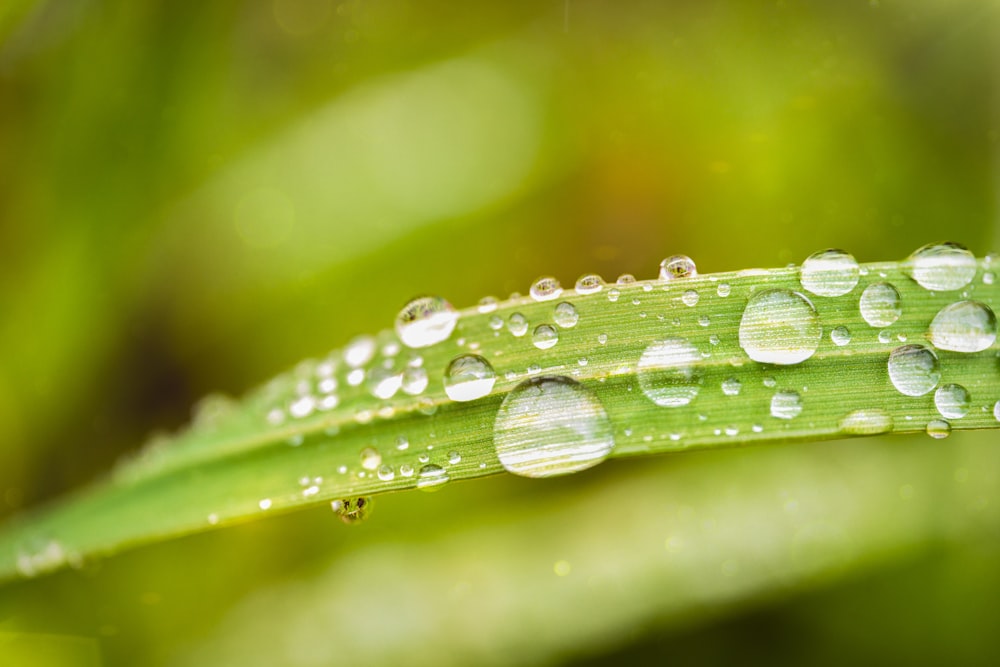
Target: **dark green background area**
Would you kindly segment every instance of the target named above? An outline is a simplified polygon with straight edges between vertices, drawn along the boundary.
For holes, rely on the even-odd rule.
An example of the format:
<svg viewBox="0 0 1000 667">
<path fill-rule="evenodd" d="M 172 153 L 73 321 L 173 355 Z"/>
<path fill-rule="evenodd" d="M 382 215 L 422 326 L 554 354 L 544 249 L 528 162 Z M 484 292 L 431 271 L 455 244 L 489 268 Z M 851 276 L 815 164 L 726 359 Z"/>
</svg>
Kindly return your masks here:
<svg viewBox="0 0 1000 667">
<path fill-rule="evenodd" d="M 0 13 L 0 515 L 13 515 L 96 480 L 154 431 L 178 429 L 199 397 L 214 391 L 237 395 L 302 358 L 323 354 L 357 334 L 387 327 L 400 306 L 417 293 L 441 294 L 459 307 L 526 289 L 539 274 L 555 275 L 567 286 L 583 273 L 653 277 L 660 258 L 678 252 L 693 256 L 702 272 L 788 264 L 829 245 L 848 249 L 861 261 L 903 258 L 923 243 L 950 238 L 980 254 L 999 249 L 1000 19 L 996 2 L 437 2 L 290 0 L 197 3 L 76 0 L 12 3 Z M 600 649 L 509 656 L 511 660 L 660 662 L 665 657 L 730 664 L 746 657 L 795 665 L 825 654 L 848 660 L 989 663 L 1000 655 L 995 640 L 996 536 L 957 531 L 940 542 L 910 544 L 872 565 L 681 619 L 650 613 L 631 635 Z M 96 637 L 106 664 L 169 664 L 188 647 L 210 639 L 239 601 L 278 582 L 305 580 L 329 567 L 329 548 L 348 553 L 358 534 L 313 511 L 144 548 L 98 567 L 0 591 L 0 631 Z M 374 540 L 398 538 L 403 564 L 408 540 L 432 541 L 437 526 L 477 525 L 488 508 L 514 495 L 557 505 L 600 489 L 633 462 L 577 479 L 530 483 L 506 478 L 386 499 L 364 528 Z M 701 462 L 706 475 L 732 473 L 735 458 L 720 452 Z M 384 610 L 370 620 L 389 635 L 396 621 Z"/>
</svg>

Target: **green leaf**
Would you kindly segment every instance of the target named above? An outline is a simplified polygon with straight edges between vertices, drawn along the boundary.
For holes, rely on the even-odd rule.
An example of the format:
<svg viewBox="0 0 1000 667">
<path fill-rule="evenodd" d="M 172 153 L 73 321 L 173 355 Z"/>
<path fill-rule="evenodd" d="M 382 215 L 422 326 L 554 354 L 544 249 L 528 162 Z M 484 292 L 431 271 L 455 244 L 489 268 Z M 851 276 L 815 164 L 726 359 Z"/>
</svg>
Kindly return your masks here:
<svg viewBox="0 0 1000 667">
<path fill-rule="evenodd" d="M 532 294 L 453 313 L 442 300 L 424 299 L 405 312 L 416 328 L 358 339 L 326 359 L 306 361 L 238 401 L 211 396 L 198 407 L 191 427 L 175 438 L 156 438 L 135 458 L 117 467 L 109 481 L 6 528 L 0 536 L 0 576 L 35 575 L 133 545 L 312 505 L 496 474 L 508 469 L 535 477 L 586 469 L 609 456 L 620 457 L 770 442 L 815 440 L 842 436 L 999 427 L 1000 371 L 994 309 L 1000 294 L 993 255 L 977 261 L 956 246 L 938 246 L 906 261 L 870 264 L 816 273 L 794 267 L 644 281 L 623 280 L 599 289 L 563 289 L 550 279 L 532 285 Z M 444 378 L 454 359 L 471 354 L 477 381 L 447 393 Z M 496 384 L 490 385 L 477 363 L 490 365 Z M 890 353 L 900 364 L 890 375 Z M 883 301 L 898 293 L 898 305 Z"/>
</svg>

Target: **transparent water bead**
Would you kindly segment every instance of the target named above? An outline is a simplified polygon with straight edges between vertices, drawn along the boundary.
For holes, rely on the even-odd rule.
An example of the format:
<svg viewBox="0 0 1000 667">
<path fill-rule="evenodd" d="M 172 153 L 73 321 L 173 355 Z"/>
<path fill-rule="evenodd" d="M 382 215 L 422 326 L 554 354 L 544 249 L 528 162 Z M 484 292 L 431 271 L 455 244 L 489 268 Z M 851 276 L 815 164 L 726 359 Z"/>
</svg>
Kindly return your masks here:
<svg viewBox="0 0 1000 667">
<path fill-rule="evenodd" d="M 902 313 L 900 295 L 893 285 L 883 282 L 872 284 L 865 288 L 859 300 L 859 307 L 862 317 L 869 326 L 879 328 L 890 326 L 898 320 Z"/>
<path fill-rule="evenodd" d="M 742 384 L 736 377 L 730 377 L 722 382 L 721 387 L 724 394 L 728 396 L 736 396 L 741 392 Z"/>
<path fill-rule="evenodd" d="M 449 481 L 450 478 L 446 470 L 437 464 L 427 464 L 420 468 L 417 474 L 417 488 L 424 491 L 436 491 L 444 484 Z"/>
<path fill-rule="evenodd" d="M 941 419 L 933 419 L 926 426 L 926 433 L 931 437 L 937 439 L 947 438 L 950 434 L 951 430 L 951 426 L 949 422 Z"/>
<path fill-rule="evenodd" d="M 906 345 L 894 349 L 890 354 L 888 362 L 888 371 L 891 382 L 898 391 L 904 395 L 913 397 L 925 395 L 938 385 L 941 376 L 938 359 L 935 353 L 928 348 L 921 345 Z"/>
<path fill-rule="evenodd" d="M 893 418 L 889 413 L 881 409 L 862 409 L 851 412 L 842 418 L 839 423 L 840 428 L 844 433 L 856 435 L 871 435 L 891 432 L 893 428 Z"/>
<path fill-rule="evenodd" d="M 535 347 L 539 349 L 547 349 L 551 348 L 557 344 L 559 336 L 558 332 L 552 325 L 546 324 L 541 324 L 534 329 L 532 336 L 532 342 Z"/>
<path fill-rule="evenodd" d="M 930 291 L 953 291 L 963 288 L 971 282 L 977 270 L 977 263 L 973 254 L 963 246 L 953 243 L 939 243 L 924 246 L 911 254 L 905 264 L 905 270 L 919 285 Z"/>
<path fill-rule="evenodd" d="M 814 305 L 802 294 L 782 289 L 774 289 L 760 292 L 752 296 L 743 312 L 739 327 L 739 345 L 753 361 L 783 365 L 797 364 L 811 357 L 818 347 L 822 334 L 822 329 Z"/>
<path fill-rule="evenodd" d="M 362 449 L 360 455 L 361 466 L 366 470 L 373 471 L 377 469 L 382 462 L 381 454 L 374 447 L 367 447 Z"/>
<path fill-rule="evenodd" d="M 366 381 L 370 392 L 374 397 L 385 400 L 392 398 L 398 391 L 401 387 L 403 382 L 403 376 L 401 372 L 381 367 L 377 367 L 368 372 Z"/>
<path fill-rule="evenodd" d="M 412 300 L 400 311 L 395 321 L 395 330 L 403 344 L 411 348 L 421 348 L 430 346 L 446 340 L 452 334 L 458 319 L 458 314 L 450 303 L 440 297 L 432 296 L 424 296 Z"/>
<path fill-rule="evenodd" d="M 971 397 L 969 393 L 963 386 L 956 384 L 945 384 L 938 388 L 934 396 L 935 407 L 942 416 L 948 419 L 959 419 L 967 415 L 971 404 Z"/>
<path fill-rule="evenodd" d="M 996 420 L 1000 423 L 1000 399 L 993 405 L 993 415 Z"/>
<path fill-rule="evenodd" d="M 659 269 L 659 276 L 661 280 L 671 280 L 692 277 L 697 275 L 697 269 L 694 261 L 685 255 L 673 255 L 662 260 Z"/>
<path fill-rule="evenodd" d="M 847 294 L 853 290 L 859 282 L 860 274 L 860 267 L 852 255 L 842 250 L 836 249 L 828 249 L 810 255 L 803 263 L 800 270 L 800 281 L 803 288 L 808 291 L 819 296 L 830 297 L 841 296 Z"/>
<path fill-rule="evenodd" d="M 801 398 L 798 392 L 791 390 L 783 390 L 775 393 L 772 397 L 770 405 L 770 415 L 779 419 L 789 420 L 793 419 L 801 413 L 803 408 Z"/>
<path fill-rule="evenodd" d="M 528 322 L 525 316 L 519 312 L 515 312 L 510 315 L 507 322 L 508 331 L 515 337 L 520 337 L 526 334 L 528 329 Z"/>
<path fill-rule="evenodd" d="M 563 290 L 558 280 L 552 277 L 543 277 L 536 280 L 530 287 L 529 293 L 532 298 L 537 301 L 546 301 L 556 299 L 562 294 Z"/>
<path fill-rule="evenodd" d="M 852 337 L 849 329 L 844 326 L 837 326 L 831 330 L 830 337 L 833 343 L 838 346 L 844 346 L 850 343 Z"/>
<path fill-rule="evenodd" d="M 613 429 L 602 402 L 590 389 L 565 376 L 541 376 L 524 381 L 508 394 L 497 413 L 494 425 L 494 442 L 499 460 L 506 470 L 515 474 L 538 478 L 574 473 L 596 465 L 608 457 L 614 446 Z"/>
<path fill-rule="evenodd" d="M 372 506 L 372 502 L 370 498 L 366 497 L 359 497 L 355 498 L 347 498 L 335 500 L 331 502 L 331 507 L 334 513 L 346 524 L 355 524 L 361 522 L 369 516 Z"/>
<path fill-rule="evenodd" d="M 350 341 L 344 349 L 343 354 L 344 360 L 349 367 L 356 368 L 368 363 L 374 355 L 376 348 L 375 340 L 371 337 L 362 335 L 355 338 Z"/>
<path fill-rule="evenodd" d="M 452 360 L 446 370 L 444 376 L 444 389 L 449 398 L 455 401 L 465 402 L 475 400 L 489 394 L 493 389 L 496 379 L 495 371 L 488 361 L 479 355 L 463 355 Z"/>
<path fill-rule="evenodd" d="M 995 314 L 989 306 L 977 301 L 961 301 L 944 306 L 934 317 L 929 328 L 929 339 L 934 346 L 941 350 L 969 353 L 979 352 L 988 349 L 997 339 L 997 322 Z"/>
<path fill-rule="evenodd" d="M 679 407 L 689 404 L 699 392 L 703 377 L 700 365 L 701 355 L 698 349 L 683 338 L 674 337 L 652 342 L 644 350 L 637 364 L 637 374 L 640 386 L 644 394 L 657 405 L 667 407 Z"/>
<path fill-rule="evenodd" d="M 694 290 L 687 290 L 681 295 L 681 300 L 686 306 L 693 307 L 698 303 L 700 298 L 698 292 Z"/>
<path fill-rule="evenodd" d="M 600 275 L 594 274 L 587 274 L 582 276 L 576 281 L 575 290 L 579 294 L 583 295 L 592 294 L 601 291 L 604 286 L 604 282 Z"/>
<path fill-rule="evenodd" d="M 557 325 L 563 328 L 572 328 L 579 322 L 579 316 L 577 310 L 570 302 L 561 302 L 554 308 L 554 320 Z"/>
</svg>

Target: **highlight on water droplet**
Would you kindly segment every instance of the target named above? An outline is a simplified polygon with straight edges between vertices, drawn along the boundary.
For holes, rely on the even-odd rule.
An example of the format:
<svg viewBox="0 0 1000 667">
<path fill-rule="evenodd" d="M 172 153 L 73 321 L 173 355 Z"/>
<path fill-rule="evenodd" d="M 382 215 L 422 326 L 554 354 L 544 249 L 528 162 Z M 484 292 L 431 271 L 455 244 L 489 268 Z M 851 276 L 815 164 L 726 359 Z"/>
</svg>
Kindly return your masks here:
<svg viewBox="0 0 1000 667">
<path fill-rule="evenodd" d="M 772 397 L 770 405 L 770 415 L 778 419 L 791 420 L 801 413 L 803 408 L 800 394 L 793 390 L 782 390 L 775 393 Z"/>
<path fill-rule="evenodd" d="M 532 342 L 535 347 L 539 349 L 547 349 L 551 348 L 557 344 L 559 336 L 558 332 L 552 325 L 546 324 L 540 324 L 535 329 L 532 335 Z"/>
<path fill-rule="evenodd" d="M 928 335 L 932 344 L 940 350 L 968 353 L 984 351 L 994 344 L 997 337 L 997 322 L 995 314 L 989 306 L 980 302 L 967 300 L 950 304 L 942 308 L 935 316 L 930 325 Z"/>
<path fill-rule="evenodd" d="M 940 414 L 947 419 L 959 419 L 967 415 L 971 404 L 971 397 L 969 393 L 963 386 L 956 384 L 946 384 L 939 387 L 936 391 L 934 397 L 935 406 Z"/>
<path fill-rule="evenodd" d="M 583 295 L 592 294 L 601 291 L 604 286 L 604 282 L 601 276 L 596 274 L 587 274 L 582 276 L 576 281 L 575 290 L 579 294 Z"/>
<path fill-rule="evenodd" d="M 562 294 L 563 290 L 558 280 L 553 277 L 543 277 L 536 280 L 530 287 L 529 293 L 532 298 L 537 301 L 546 301 L 556 299 Z"/>
<path fill-rule="evenodd" d="M 662 260 L 659 269 L 659 276 L 661 280 L 671 280 L 692 277 L 697 275 L 697 269 L 694 261 L 690 258 L 684 255 L 673 255 Z"/>
<path fill-rule="evenodd" d="M 465 402 L 475 400 L 489 394 L 493 389 L 496 379 L 495 371 L 488 361 L 479 355 L 462 355 L 452 360 L 446 370 L 444 376 L 444 389 L 449 398 L 455 401 Z"/>
<path fill-rule="evenodd" d="M 454 330 L 458 319 L 458 314 L 450 303 L 440 297 L 432 296 L 423 296 L 410 301 L 399 313 L 395 321 L 395 330 L 403 344 L 411 348 L 420 348 L 427 347 L 446 340 Z"/>
<path fill-rule="evenodd" d="M 449 481 L 450 477 L 445 469 L 436 464 L 429 463 L 421 467 L 417 474 L 417 489 L 424 491 L 437 491 L 444 484 Z"/>
<path fill-rule="evenodd" d="M 699 392 L 703 377 L 700 367 L 701 355 L 698 349 L 683 338 L 673 337 L 650 343 L 643 352 L 637 364 L 637 374 L 640 386 L 644 394 L 657 405 L 668 407 L 678 407 L 689 404 Z"/>
<path fill-rule="evenodd" d="M 804 361 L 813 355 L 817 349 L 822 335 L 822 329 L 814 305 L 802 294 L 782 289 L 772 289 L 753 294 L 744 310 L 739 327 L 739 345 L 753 361 L 783 365 L 792 365 Z"/>
<path fill-rule="evenodd" d="M 524 381 L 508 394 L 497 413 L 494 425 L 494 443 L 499 460 L 505 469 L 514 474 L 539 478 L 578 472 L 596 465 L 608 457 L 614 446 L 613 428 L 602 403 L 593 391 L 565 376 L 539 376 Z"/>
<path fill-rule="evenodd" d="M 938 384 L 941 376 L 937 355 L 927 347 L 920 345 L 906 345 L 894 349 L 890 354 L 888 362 L 888 373 L 893 386 L 902 394 L 913 397 L 921 396 L 933 390 Z"/>
<path fill-rule="evenodd" d="M 579 316 L 577 311 L 573 304 L 568 302 L 561 302 L 554 308 L 554 320 L 556 324 L 562 328 L 570 328 L 575 327 L 579 320 Z"/>
<path fill-rule="evenodd" d="M 902 313 L 900 295 L 894 286 L 886 282 L 872 283 L 864 289 L 859 301 L 859 309 L 862 317 L 869 326 L 879 328 L 888 327 L 897 321 Z"/>
<path fill-rule="evenodd" d="M 367 497 L 358 497 L 354 498 L 345 498 L 331 501 L 331 507 L 333 511 L 344 523 L 349 525 L 358 523 L 364 520 L 369 516 L 372 506 L 372 500 Z"/>
<path fill-rule="evenodd" d="M 872 435 L 890 432 L 893 428 L 893 418 L 887 411 L 877 408 L 872 409 L 863 409 L 852 411 L 839 420 L 839 428 L 845 433 L 855 435 Z"/>
<path fill-rule="evenodd" d="M 911 254 L 904 264 L 904 271 L 921 286 L 930 291 L 953 291 L 963 288 L 971 282 L 977 270 L 977 263 L 973 254 L 965 247 L 955 243 L 946 242 L 926 245 Z"/>
<path fill-rule="evenodd" d="M 373 471 L 378 468 L 382 461 L 381 454 L 374 447 L 366 447 L 360 451 L 361 466 L 366 470 Z"/>
<path fill-rule="evenodd" d="M 800 281 L 803 288 L 808 291 L 819 296 L 832 297 L 845 295 L 852 291 L 859 282 L 860 274 L 860 268 L 854 257 L 845 251 L 837 249 L 828 249 L 810 255 L 803 263 L 800 270 Z"/>
<path fill-rule="evenodd" d="M 374 355 L 376 347 L 374 339 L 366 335 L 362 335 L 354 338 L 346 345 L 343 351 L 343 357 L 345 362 L 349 367 L 356 368 L 369 362 Z"/>
</svg>

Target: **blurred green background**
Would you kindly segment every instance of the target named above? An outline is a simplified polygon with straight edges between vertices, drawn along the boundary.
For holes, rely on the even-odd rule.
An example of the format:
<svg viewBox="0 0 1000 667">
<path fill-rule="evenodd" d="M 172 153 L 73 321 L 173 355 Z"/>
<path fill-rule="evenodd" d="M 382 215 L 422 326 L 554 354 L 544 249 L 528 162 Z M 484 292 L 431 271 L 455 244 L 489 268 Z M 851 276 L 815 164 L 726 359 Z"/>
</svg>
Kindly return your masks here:
<svg viewBox="0 0 1000 667">
<path fill-rule="evenodd" d="M 828 246 L 847 248 L 862 261 L 902 258 L 926 242 L 951 238 L 982 254 L 1000 247 L 1000 28 L 997 3 L 974 0 L 894 2 L 409 2 L 392 0 L 106 1 L 21 2 L 0 6 L 0 510 L 10 516 L 94 481 L 153 432 L 182 426 L 198 398 L 213 391 L 237 395 L 286 367 L 388 325 L 401 304 L 417 293 L 441 294 L 461 308 L 488 294 L 504 296 L 549 273 L 569 284 L 584 272 L 652 278 L 661 257 L 682 251 L 695 259 L 701 272 L 784 265 Z M 950 484 L 997 436 L 958 433 L 942 445 L 918 438 L 684 455 L 683 460 L 615 462 L 580 478 L 541 483 L 500 477 L 425 494 L 379 497 L 373 520 L 352 531 L 319 509 L 140 549 L 90 568 L 0 590 L 0 647 L 26 664 L 361 664 L 399 660 L 386 646 L 400 644 L 411 664 L 662 662 L 666 659 L 783 664 L 906 657 L 913 663 L 996 663 L 1000 569 L 996 496 L 944 502 L 932 525 L 893 526 L 897 509 L 871 508 L 878 521 L 862 525 L 819 491 L 844 493 L 865 509 L 915 480 Z M 776 472 L 803 493 L 816 488 L 816 511 L 851 551 L 833 564 L 811 555 L 803 572 L 713 594 L 697 587 L 674 604 L 670 565 L 640 577 L 653 557 L 613 527 L 619 514 L 642 526 L 664 514 L 656 480 L 679 480 L 669 499 L 739 530 L 744 515 L 770 526 Z M 587 553 L 617 557 L 634 546 L 633 575 L 608 588 L 598 578 L 542 592 L 516 568 L 495 574 L 494 589 L 470 589 L 489 626 L 422 627 L 389 586 L 394 577 L 438 582 L 419 598 L 429 617 L 455 606 L 456 569 L 483 557 L 481 543 L 497 536 L 487 562 L 507 562 L 504 548 L 549 573 L 584 533 Z M 524 609 L 548 609 L 580 632 L 558 638 L 524 622 Z M 357 591 L 330 575 L 375 553 L 381 568 L 357 567 Z M 328 644 L 339 627 L 372 652 L 342 653 Z M 855 489 L 842 475 L 869 465 L 886 475 Z M 296 615 L 344 589 L 344 611 Z M 718 505 L 716 480 L 730 480 L 746 502 Z M 973 502 L 991 506 L 990 519 L 970 521 L 953 513 Z M 598 521 L 590 504 L 604 495 L 619 507 Z M 796 472 L 833 460 L 845 468 L 811 473 L 807 487 Z M 607 633 L 580 623 L 583 614 L 609 617 Z M 785 567 L 781 548 L 762 560 L 761 571 Z M 620 495 L 642 479 L 654 497 Z M 689 541 L 699 554 L 715 544 L 701 532 Z M 901 473 L 892 457 L 919 462 Z"/>
</svg>

